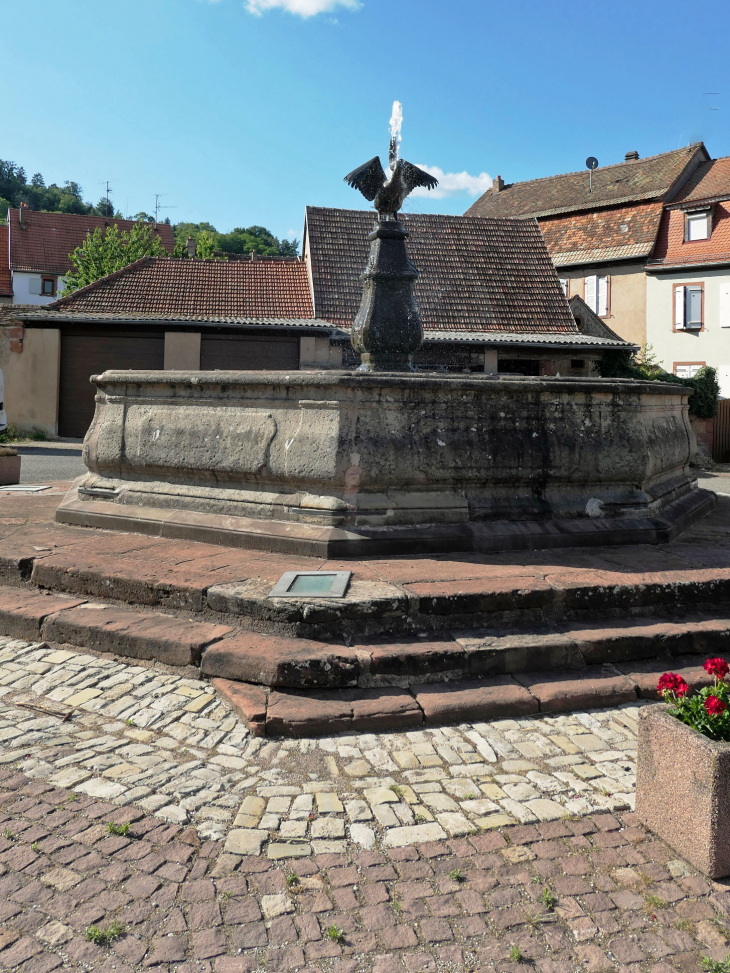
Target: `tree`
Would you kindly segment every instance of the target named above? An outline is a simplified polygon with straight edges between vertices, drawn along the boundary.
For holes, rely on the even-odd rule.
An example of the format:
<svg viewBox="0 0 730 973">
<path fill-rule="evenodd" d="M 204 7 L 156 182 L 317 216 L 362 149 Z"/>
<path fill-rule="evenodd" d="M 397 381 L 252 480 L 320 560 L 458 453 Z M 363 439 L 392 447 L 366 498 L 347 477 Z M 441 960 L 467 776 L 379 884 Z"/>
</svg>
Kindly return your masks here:
<svg viewBox="0 0 730 973">
<path fill-rule="evenodd" d="M 66 277 L 66 284 L 63 294 L 65 296 L 107 275 L 123 268 L 144 256 L 154 256 L 167 257 L 168 253 L 163 244 L 159 235 L 155 234 L 150 224 L 142 221 L 136 223 L 130 230 L 120 233 L 116 224 L 107 228 L 105 233 L 98 226 L 92 234 L 87 234 L 86 240 L 69 255 L 75 270 Z"/>
<path fill-rule="evenodd" d="M 194 257 L 204 259 L 216 259 L 217 243 L 214 234 L 204 229 L 199 235 L 196 242 Z M 179 258 L 185 258 L 189 257 L 187 246 L 187 236 L 184 242 L 176 242 L 174 247 L 173 256 Z"/>
</svg>

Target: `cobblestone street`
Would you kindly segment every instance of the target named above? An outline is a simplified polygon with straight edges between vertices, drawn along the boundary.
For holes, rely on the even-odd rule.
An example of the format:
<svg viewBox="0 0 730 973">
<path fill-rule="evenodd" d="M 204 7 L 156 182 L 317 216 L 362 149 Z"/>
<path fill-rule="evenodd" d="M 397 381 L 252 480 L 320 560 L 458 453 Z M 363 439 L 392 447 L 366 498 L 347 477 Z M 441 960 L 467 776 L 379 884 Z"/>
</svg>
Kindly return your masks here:
<svg viewBox="0 0 730 973">
<path fill-rule="evenodd" d="M 0 651 L 0 969 L 36 973 L 59 969 L 127 972 L 152 968 L 178 973 L 301 970 L 338 973 L 447 970 L 558 973 L 635 968 L 694 973 L 702 955 L 724 960 L 730 935 L 730 895 L 725 885 L 705 881 L 640 826 L 632 814 L 637 706 L 427 730 L 292 741 L 254 738 L 205 683 L 172 670 L 3 638 Z"/>
</svg>

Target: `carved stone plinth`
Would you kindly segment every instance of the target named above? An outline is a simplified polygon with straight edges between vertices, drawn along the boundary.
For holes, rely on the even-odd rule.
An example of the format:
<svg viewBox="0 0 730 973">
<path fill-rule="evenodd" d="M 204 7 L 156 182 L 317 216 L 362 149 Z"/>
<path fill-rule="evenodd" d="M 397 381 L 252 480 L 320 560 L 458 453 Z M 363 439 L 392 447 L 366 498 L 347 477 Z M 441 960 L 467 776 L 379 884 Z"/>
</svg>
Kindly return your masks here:
<svg viewBox="0 0 730 973">
<path fill-rule="evenodd" d="M 378 221 L 369 236 L 371 246 L 367 266 L 361 278 L 363 282 L 363 294 L 360 306 L 352 327 L 351 340 L 354 349 L 362 355 L 361 371 L 407 371 L 412 369 L 412 357 L 423 341 L 423 331 L 412 289 L 412 285 L 418 277 L 418 272 L 409 260 L 406 247 L 407 232 L 400 222 L 392 221 Z"/>
</svg>

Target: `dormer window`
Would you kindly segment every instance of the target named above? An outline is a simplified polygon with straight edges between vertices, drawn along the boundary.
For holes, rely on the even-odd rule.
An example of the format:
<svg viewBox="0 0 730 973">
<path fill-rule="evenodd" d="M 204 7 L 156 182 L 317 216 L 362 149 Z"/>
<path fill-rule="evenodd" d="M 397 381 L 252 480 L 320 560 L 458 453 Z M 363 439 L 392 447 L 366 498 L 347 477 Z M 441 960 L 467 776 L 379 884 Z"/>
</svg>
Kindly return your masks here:
<svg viewBox="0 0 730 973">
<path fill-rule="evenodd" d="M 705 210 L 685 213 L 685 242 L 690 242 L 709 239 L 711 230 L 710 210 L 706 209 Z"/>
</svg>

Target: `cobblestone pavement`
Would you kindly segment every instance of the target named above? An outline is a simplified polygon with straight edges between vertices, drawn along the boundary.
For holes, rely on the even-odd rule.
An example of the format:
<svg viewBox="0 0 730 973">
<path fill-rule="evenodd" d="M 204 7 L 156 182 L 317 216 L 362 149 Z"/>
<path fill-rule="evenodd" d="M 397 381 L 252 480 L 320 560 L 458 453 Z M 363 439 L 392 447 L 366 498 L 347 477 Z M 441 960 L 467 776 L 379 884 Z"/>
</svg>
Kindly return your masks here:
<svg viewBox="0 0 730 973">
<path fill-rule="evenodd" d="M 0 638 L 0 970 L 42 973 L 63 969 L 126 973 L 152 968 L 166 973 L 242 973 L 305 970 L 309 973 L 412 973 L 536 970 L 540 973 L 625 971 L 694 973 L 703 954 L 720 961 L 730 950 L 730 892 L 725 884 L 707 882 L 640 826 L 632 813 L 636 707 L 409 732 L 297 741 L 254 739 L 204 682 L 161 668 Z"/>
<path fill-rule="evenodd" d="M 0 642 L 0 764 L 83 795 L 141 808 L 176 824 L 193 823 L 203 839 L 226 839 L 226 849 L 240 853 L 265 853 L 273 859 L 345 851 L 348 839 L 367 850 L 381 842 L 390 847 L 463 836 L 516 823 L 527 824 L 602 810 L 630 809 L 633 805 L 636 707 L 404 732 L 344 736 L 314 740 L 268 740 L 253 737 L 206 683 L 157 668 L 6 639 Z"/>
</svg>

